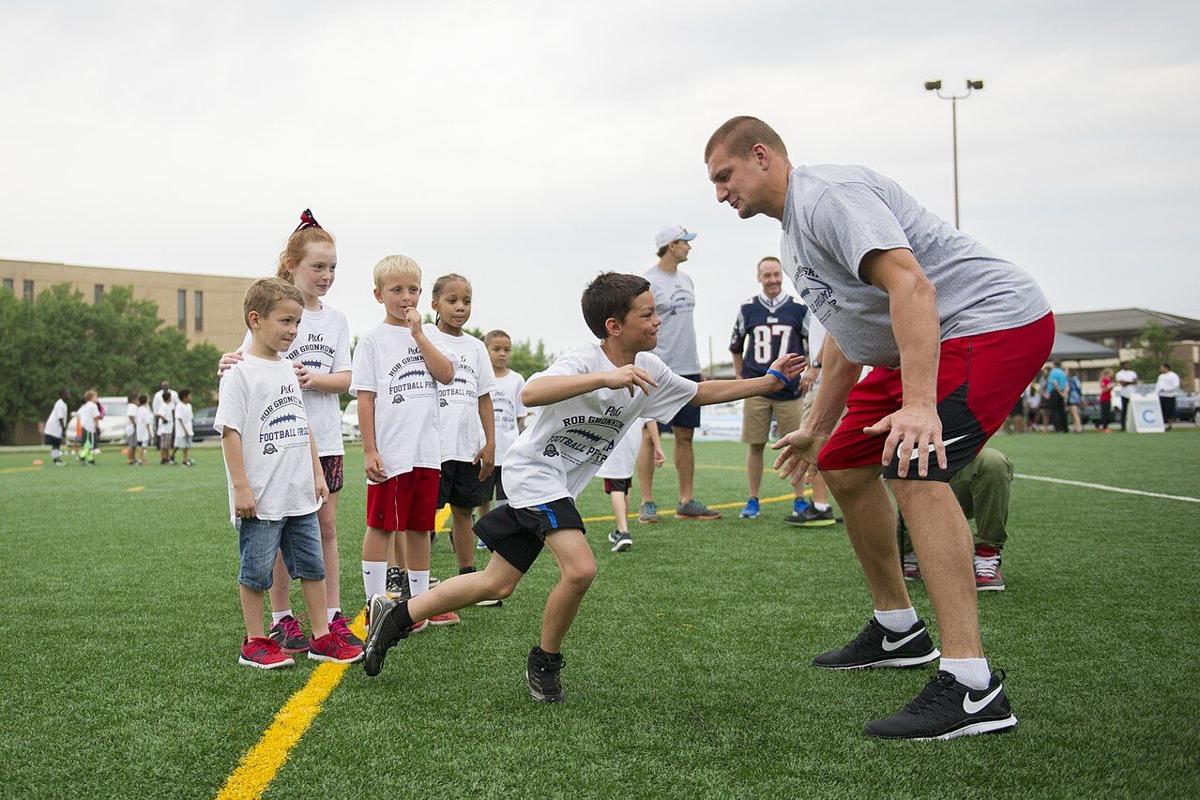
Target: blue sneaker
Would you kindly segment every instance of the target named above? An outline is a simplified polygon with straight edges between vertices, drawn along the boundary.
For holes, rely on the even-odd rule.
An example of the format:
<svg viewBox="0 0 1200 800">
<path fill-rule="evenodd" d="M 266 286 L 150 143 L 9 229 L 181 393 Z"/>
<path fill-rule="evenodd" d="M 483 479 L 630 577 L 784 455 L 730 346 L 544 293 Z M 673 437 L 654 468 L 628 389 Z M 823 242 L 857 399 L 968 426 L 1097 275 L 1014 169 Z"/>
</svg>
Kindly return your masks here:
<svg viewBox="0 0 1200 800">
<path fill-rule="evenodd" d="M 760 503 L 758 497 L 750 497 L 746 502 L 745 506 L 740 512 L 739 516 L 744 519 L 751 519 L 759 517 L 760 513 Z"/>
<path fill-rule="evenodd" d="M 806 513 L 809 507 L 809 503 L 801 498 L 795 498 L 793 505 L 793 511 L 785 520 L 788 524 L 797 525 L 803 525 L 807 520 Z"/>
</svg>

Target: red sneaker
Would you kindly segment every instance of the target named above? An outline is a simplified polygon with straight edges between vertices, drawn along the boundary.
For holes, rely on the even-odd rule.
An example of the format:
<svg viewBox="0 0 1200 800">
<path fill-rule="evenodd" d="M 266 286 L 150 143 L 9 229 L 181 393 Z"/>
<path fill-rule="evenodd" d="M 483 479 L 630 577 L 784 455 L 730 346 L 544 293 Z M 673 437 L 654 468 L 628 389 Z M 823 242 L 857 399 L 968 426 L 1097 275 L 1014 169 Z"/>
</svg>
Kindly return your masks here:
<svg viewBox="0 0 1200 800">
<path fill-rule="evenodd" d="M 363 648 L 343 641 L 335 632 L 331 631 L 324 636 L 311 639 L 307 657 L 312 660 L 346 664 L 354 663 L 363 659 Z"/>
<path fill-rule="evenodd" d="M 454 612 L 448 612 L 433 616 L 428 619 L 429 624 L 436 626 L 448 626 L 457 624 L 461 621 L 459 616 Z"/>
<path fill-rule="evenodd" d="M 410 629 L 410 634 L 420 632 L 428 628 L 431 621 L 427 619 L 415 622 Z"/>
<path fill-rule="evenodd" d="M 334 617 L 329 626 L 331 632 L 336 633 L 340 639 L 347 643 L 355 646 L 362 647 L 364 643 L 349 627 L 349 620 L 339 611 L 334 614 Z"/>
<path fill-rule="evenodd" d="M 1001 553 L 1000 548 L 990 545 L 980 544 L 975 546 L 974 565 L 977 591 L 1004 591 L 1005 585 L 1001 570 Z"/>
<path fill-rule="evenodd" d="M 266 637 L 245 638 L 242 644 L 238 664 L 263 669 L 276 669 L 294 666 L 295 662 L 292 657 L 284 652 L 278 643 Z"/>
</svg>

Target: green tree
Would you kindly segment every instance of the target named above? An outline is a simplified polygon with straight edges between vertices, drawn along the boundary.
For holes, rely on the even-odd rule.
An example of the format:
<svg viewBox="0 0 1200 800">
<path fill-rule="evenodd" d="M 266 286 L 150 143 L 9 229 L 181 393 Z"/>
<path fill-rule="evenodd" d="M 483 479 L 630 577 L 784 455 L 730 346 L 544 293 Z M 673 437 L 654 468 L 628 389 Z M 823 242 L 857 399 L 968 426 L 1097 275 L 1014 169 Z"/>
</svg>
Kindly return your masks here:
<svg viewBox="0 0 1200 800">
<path fill-rule="evenodd" d="M 1176 342 L 1172 334 L 1156 321 L 1150 320 L 1140 334 L 1141 344 L 1140 355 L 1132 361 L 1131 367 L 1143 381 L 1154 382 L 1158 376 L 1161 364 L 1169 363 L 1175 372 L 1182 372 L 1183 364 L 1172 356 Z"/>
<path fill-rule="evenodd" d="M 215 366 L 221 353 L 212 345 L 202 344 L 189 348 L 185 335 L 174 328 L 162 327 L 155 302 L 134 299 L 131 287 L 112 287 L 97 304 L 86 304 L 81 293 L 62 283 L 43 290 L 33 302 L 20 301 L 10 293 L 0 291 L 0 334 L 11 352 L 20 355 L 21 369 L 11 369 L 8 378 L 0 383 L 0 441 L 10 441 L 19 425 L 31 426 L 44 417 L 61 387 L 71 391 L 71 407 L 77 407 L 84 391 L 94 388 L 102 395 L 126 395 L 135 389 L 151 394 L 161 380 L 169 380 L 174 388 L 192 388 L 195 405 L 208 405 L 216 398 Z"/>
<path fill-rule="evenodd" d="M 509 363 L 509 367 L 526 378 L 537 372 L 545 369 L 553 358 L 553 354 L 546 353 L 543 341 L 539 338 L 535 348 L 529 339 L 520 341 L 514 341 Z"/>
</svg>

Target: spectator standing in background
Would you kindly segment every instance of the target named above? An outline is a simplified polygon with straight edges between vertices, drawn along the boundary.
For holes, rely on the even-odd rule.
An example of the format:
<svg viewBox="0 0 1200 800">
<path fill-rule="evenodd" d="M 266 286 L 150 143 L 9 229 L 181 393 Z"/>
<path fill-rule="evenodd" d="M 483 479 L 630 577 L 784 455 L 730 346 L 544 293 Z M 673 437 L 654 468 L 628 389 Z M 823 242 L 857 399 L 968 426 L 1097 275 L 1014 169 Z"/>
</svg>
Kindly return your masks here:
<svg viewBox="0 0 1200 800">
<path fill-rule="evenodd" d="M 1101 416 L 1100 423 L 1100 429 L 1105 433 L 1110 432 L 1108 427 L 1112 420 L 1112 393 L 1115 383 L 1112 368 L 1105 368 L 1102 372 L 1100 378 L 1100 389 L 1099 400 Z"/>
<path fill-rule="evenodd" d="M 1126 432 L 1131 400 L 1139 380 L 1137 373 L 1130 369 L 1129 362 L 1123 360 L 1120 364 L 1121 369 L 1115 375 L 1116 383 L 1120 386 L 1119 395 L 1121 402 L 1121 430 Z"/>
<path fill-rule="evenodd" d="M 1062 367 L 1061 362 L 1054 362 L 1053 367 L 1048 374 L 1046 392 L 1049 420 L 1055 432 L 1067 432 L 1066 400 L 1068 391 L 1068 381 L 1066 372 Z"/>
<path fill-rule="evenodd" d="M 1077 433 L 1081 433 L 1083 429 L 1080 413 L 1080 405 L 1082 401 L 1082 385 L 1078 376 L 1073 370 L 1066 370 L 1068 378 L 1067 399 L 1067 406 L 1070 414 L 1072 430 Z"/>
<path fill-rule="evenodd" d="M 1162 363 L 1160 367 L 1160 373 L 1156 381 L 1156 392 L 1159 398 L 1164 423 L 1167 430 L 1171 429 L 1176 409 L 1176 400 L 1180 387 L 1180 378 L 1172 369 L 1170 363 Z"/>
</svg>

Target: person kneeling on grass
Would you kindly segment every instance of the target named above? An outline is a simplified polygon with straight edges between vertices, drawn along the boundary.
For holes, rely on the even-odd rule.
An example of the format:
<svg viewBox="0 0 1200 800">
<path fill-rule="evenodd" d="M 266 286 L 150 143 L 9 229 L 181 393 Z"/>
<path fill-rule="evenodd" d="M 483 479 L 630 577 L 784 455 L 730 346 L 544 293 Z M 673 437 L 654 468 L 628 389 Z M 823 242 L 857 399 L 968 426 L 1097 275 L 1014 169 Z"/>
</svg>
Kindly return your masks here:
<svg viewBox="0 0 1200 800">
<path fill-rule="evenodd" d="M 475 532 L 493 553 L 484 571 L 453 577 L 422 596 L 394 602 L 381 593 L 371 598 L 364 666 L 367 676 L 379 675 L 387 651 L 408 633 L 416 620 L 465 607 L 489 597 L 508 598 L 544 547 L 549 547 L 559 565 L 560 578 L 547 599 L 540 639 L 528 655 L 526 675 L 529 693 L 536 702 L 556 702 L 564 699 L 559 673 L 564 664 L 560 648 L 597 568 L 574 500 L 640 417 L 670 421 L 687 403 L 698 406 L 769 394 L 801 374 L 805 359 L 787 354 L 776 361 L 767 375 L 755 379 L 696 383 L 675 375 L 653 354 L 660 322 L 649 283 L 643 277 L 609 272 L 600 274 L 585 289 L 582 299 L 583 317 L 601 343 L 568 351 L 543 372 L 530 377 L 520 397 L 526 407 L 545 407 L 508 453 L 502 480 L 510 503 L 488 513 L 475 524 Z"/>
<path fill-rule="evenodd" d="M 1003 591 L 1005 586 L 1001 568 L 1001 551 L 1007 539 L 1006 528 L 1013 475 L 1013 464 L 1006 455 L 997 450 L 985 447 L 970 464 L 951 478 L 949 485 L 966 518 L 975 520 L 976 530 L 974 537 L 974 572 L 977 591 Z M 898 535 L 904 578 L 909 581 L 921 579 L 920 566 L 905 522 L 901 514 L 898 521 Z"/>
<path fill-rule="evenodd" d="M 294 661 L 277 642 L 264 635 L 264 592 L 272 586 L 272 573 L 277 551 L 281 551 L 290 576 L 301 580 L 313 635 L 307 654 L 311 660 L 351 663 L 362 659 L 362 649 L 330 631 L 327 621 L 325 571 L 317 512 L 329 493 L 292 363 L 280 358 L 296 337 L 304 299 L 296 287 L 278 278 L 255 280 L 244 298 L 244 318 L 253 338 L 244 358 L 229 368 L 221 380 L 214 429 L 220 434 L 227 475 L 231 518 L 239 534 L 239 592 L 247 636 L 241 647 L 239 664 L 264 669 L 292 666 Z"/>
</svg>

